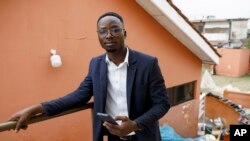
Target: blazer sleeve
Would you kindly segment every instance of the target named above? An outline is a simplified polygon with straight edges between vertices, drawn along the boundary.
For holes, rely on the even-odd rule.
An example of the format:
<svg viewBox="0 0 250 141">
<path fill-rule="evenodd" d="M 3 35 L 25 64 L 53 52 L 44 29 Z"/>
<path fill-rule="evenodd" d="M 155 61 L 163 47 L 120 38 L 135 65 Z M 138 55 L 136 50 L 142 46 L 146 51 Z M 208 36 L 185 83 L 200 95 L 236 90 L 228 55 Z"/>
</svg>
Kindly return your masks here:
<svg viewBox="0 0 250 141">
<path fill-rule="evenodd" d="M 135 120 L 135 121 L 140 129 L 150 128 L 151 123 L 155 123 L 157 121 L 163 116 L 167 113 L 170 108 L 170 105 L 168 101 L 167 92 L 164 79 L 162 75 L 158 64 L 158 60 L 155 58 L 152 65 L 151 70 L 149 74 L 149 93 L 151 100 L 152 105 L 150 109 L 145 113 L 141 116 L 136 119 Z"/>
<path fill-rule="evenodd" d="M 91 74 L 91 66 L 90 64 L 88 74 L 85 78 L 81 83 L 79 87 L 74 91 L 65 96 L 62 97 L 57 99 L 46 102 L 41 103 L 43 107 L 45 114 L 49 116 L 58 114 L 64 111 L 83 106 L 89 101 L 93 94 L 93 84 Z"/>
</svg>

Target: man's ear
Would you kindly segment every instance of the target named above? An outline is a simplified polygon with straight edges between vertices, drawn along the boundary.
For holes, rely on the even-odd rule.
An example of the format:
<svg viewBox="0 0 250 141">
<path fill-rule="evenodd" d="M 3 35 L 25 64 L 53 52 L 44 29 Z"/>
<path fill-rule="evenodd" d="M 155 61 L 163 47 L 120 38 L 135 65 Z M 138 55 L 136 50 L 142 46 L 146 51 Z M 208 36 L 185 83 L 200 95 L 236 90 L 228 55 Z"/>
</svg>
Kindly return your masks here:
<svg viewBox="0 0 250 141">
<path fill-rule="evenodd" d="M 125 29 L 124 31 L 124 37 L 126 38 L 127 37 L 127 33 Z"/>
</svg>

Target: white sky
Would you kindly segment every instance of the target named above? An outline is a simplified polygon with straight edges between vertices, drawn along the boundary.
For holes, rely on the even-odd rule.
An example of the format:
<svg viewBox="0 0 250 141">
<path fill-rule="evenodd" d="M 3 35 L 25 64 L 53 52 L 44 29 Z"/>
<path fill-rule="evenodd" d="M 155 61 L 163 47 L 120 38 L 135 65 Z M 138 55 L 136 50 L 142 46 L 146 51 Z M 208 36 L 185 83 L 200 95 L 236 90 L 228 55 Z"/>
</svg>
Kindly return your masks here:
<svg viewBox="0 0 250 141">
<path fill-rule="evenodd" d="M 206 18 L 206 16 L 211 15 L 215 16 L 216 19 L 235 18 L 250 18 L 250 0 L 172 0 L 177 7 L 181 10 L 183 14 L 187 16 L 190 20 Z M 250 21 L 249 19 L 248 26 L 250 29 Z"/>
</svg>

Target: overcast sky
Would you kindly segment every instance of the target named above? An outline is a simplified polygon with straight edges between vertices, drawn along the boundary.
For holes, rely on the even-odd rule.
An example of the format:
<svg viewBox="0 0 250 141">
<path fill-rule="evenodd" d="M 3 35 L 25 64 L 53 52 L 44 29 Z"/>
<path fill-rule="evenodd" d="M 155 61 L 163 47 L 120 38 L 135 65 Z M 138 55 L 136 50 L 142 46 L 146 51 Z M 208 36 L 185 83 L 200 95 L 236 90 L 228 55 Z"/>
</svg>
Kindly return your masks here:
<svg viewBox="0 0 250 141">
<path fill-rule="evenodd" d="M 172 0 L 174 3 L 182 12 L 184 14 L 191 20 L 197 19 L 206 18 L 206 16 L 211 15 L 215 16 L 216 19 L 235 18 L 250 18 L 250 0 Z M 250 21 L 249 20 L 248 24 L 250 28 Z"/>
</svg>

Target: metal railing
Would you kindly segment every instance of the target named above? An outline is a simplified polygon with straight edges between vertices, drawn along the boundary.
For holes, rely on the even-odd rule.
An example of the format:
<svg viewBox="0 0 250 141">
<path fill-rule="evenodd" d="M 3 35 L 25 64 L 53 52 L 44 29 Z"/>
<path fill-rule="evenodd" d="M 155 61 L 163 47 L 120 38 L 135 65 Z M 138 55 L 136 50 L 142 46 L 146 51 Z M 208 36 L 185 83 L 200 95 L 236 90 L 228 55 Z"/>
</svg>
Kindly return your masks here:
<svg viewBox="0 0 250 141">
<path fill-rule="evenodd" d="M 59 117 L 70 114 L 80 111 L 88 109 L 92 109 L 93 107 L 93 103 L 91 103 L 93 102 L 89 103 L 80 108 L 78 108 L 66 111 L 54 116 L 44 116 L 43 114 L 32 117 L 26 124 L 27 125 L 43 121 L 51 119 L 58 117 Z M 1 123 L 0 124 L 0 132 L 2 132 L 8 130 L 15 129 L 17 122 L 15 121 L 9 121 Z"/>
</svg>

